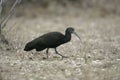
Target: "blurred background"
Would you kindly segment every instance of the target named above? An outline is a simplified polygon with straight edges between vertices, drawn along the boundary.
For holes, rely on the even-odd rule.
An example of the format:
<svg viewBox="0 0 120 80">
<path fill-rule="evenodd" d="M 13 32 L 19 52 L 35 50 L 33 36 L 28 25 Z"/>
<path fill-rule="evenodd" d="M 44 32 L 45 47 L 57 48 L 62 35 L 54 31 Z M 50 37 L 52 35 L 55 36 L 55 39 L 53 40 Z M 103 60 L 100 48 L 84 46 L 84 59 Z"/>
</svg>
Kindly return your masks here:
<svg viewBox="0 0 120 80">
<path fill-rule="evenodd" d="M 68 9 L 76 9 L 73 11 L 78 12 L 81 10 L 82 10 L 86 11 L 90 9 L 91 10 L 95 10 L 99 12 L 100 12 L 100 16 L 105 16 L 110 14 L 114 14 L 118 15 L 120 14 L 120 10 L 119 5 L 120 1 L 118 0 L 113 0 L 115 1 L 111 0 L 50 0 L 52 1 L 46 0 L 21 0 L 21 3 L 19 5 L 19 10 L 17 7 L 17 11 L 19 16 L 25 13 L 24 11 L 27 10 L 29 11 L 30 9 L 31 11 L 30 13 L 28 12 L 30 14 L 34 13 L 34 16 L 36 12 L 37 15 L 37 12 L 42 13 L 47 10 L 52 12 L 55 13 L 63 13 L 71 10 Z M 3 13 L 7 11 L 8 9 L 9 11 L 10 6 L 16 1 L 14 0 L 7 1 L 7 0 L 6 1 Z M 42 11 L 40 12 L 39 12 L 40 10 Z M 6 0 L 2 0 L 4 1 Z M 33 10 L 34 12 L 32 12 Z"/>
<path fill-rule="evenodd" d="M 0 80 L 120 80 L 120 23 L 120 0 L 8 0 L 0 0 L 0 29 Z M 51 49 L 49 52 L 49 59 L 43 61 L 43 57 L 46 57 L 45 51 L 37 52 L 33 50 L 34 55 L 32 52 L 26 52 L 22 49 L 24 49 L 26 43 L 48 32 L 58 31 L 64 34 L 65 30 L 68 26 L 72 26 L 79 35 L 81 37 L 82 41 L 73 36 L 70 42 L 59 47 L 57 51 L 66 56 L 70 57 L 66 59 L 60 60 L 60 57 L 55 54 L 54 50 Z M 15 5 L 15 1 L 18 3 Z M 6 18 L 7 14 L 9 16 Z M 12 11 L 10 11 L 11 9 L 12 7 Z"/>
</svg>

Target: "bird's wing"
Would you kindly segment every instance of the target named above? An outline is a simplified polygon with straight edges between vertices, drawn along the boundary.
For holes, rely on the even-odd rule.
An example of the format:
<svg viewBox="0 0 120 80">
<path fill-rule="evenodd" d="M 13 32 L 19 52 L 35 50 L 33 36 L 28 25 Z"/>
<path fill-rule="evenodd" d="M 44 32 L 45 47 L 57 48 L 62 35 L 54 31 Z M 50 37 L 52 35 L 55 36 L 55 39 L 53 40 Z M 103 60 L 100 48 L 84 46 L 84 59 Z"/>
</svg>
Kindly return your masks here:
<svg viewBox="0 0 120 80">
<path fill-rule="evenodd" d="M 42 42 L 48 46 L 56 45 L 60 45 L 64 37 L 65 36 L 61 33 L 57 32 L 53 32 L 45 34 L 39 38 L 42 38 Z"/>
<path fill-rule="evenodd" d="M 63 43 L 63 41 L 64 35 L 58 32 L 52 32 L 45 34 L 35 39 L 30 42 L 35 48 L 41 48 L 39 47 L 44 48 L 47 47 L 45 48 L 49 47 L 53 47 L 58 46 Z"/>
</svg>

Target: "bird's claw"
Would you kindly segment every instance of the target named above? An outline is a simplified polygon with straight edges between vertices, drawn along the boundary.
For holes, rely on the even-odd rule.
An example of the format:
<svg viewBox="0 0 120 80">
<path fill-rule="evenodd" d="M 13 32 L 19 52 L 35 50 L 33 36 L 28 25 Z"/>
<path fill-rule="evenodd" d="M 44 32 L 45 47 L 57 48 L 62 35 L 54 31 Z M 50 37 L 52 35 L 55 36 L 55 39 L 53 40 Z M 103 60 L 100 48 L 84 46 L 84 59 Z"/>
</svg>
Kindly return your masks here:
<svg viewBox="0 0 120 80">
<path fill-rule="evenodd" d="M 64 58 L 68 58 L 68 56 L 62 56 L 62 60 Z"/>
</svg>

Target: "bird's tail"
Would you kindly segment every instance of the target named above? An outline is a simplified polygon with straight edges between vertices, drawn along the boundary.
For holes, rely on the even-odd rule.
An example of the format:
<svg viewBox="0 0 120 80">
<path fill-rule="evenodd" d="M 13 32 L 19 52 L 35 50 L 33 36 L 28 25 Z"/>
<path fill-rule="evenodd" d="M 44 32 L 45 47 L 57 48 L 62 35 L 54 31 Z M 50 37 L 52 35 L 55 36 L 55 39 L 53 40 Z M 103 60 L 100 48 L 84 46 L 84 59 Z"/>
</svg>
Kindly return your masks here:
<svg viewBox="0 0 120 80">
<path fill-rule="evenodd" d="M 29 51 L 33 49 L 34 49 L 34 45 L 36 45 L 32 42 L 30 42 L 26 44 L 24 49 L 25 51 Z"/>
</svg>

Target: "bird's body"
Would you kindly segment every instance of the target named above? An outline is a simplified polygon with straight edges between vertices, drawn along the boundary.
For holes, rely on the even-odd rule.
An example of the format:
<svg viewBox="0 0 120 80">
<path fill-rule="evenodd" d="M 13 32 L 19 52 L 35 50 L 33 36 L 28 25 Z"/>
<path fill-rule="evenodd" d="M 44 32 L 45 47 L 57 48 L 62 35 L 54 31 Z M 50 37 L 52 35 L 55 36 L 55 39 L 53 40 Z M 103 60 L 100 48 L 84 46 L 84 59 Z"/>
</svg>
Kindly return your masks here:
<svg viewBox="0 0 120 80">
<path fill-rule="evenodd" d="M 57 54 L 61 55 L 63 57 L 62 55 L 57 52 L 56 48 L 62 44 L 63 44 L 70 41 L 71 39 L 71 34 L 73 30 L 74 32 L 74 29 L 72 28 L 67 28 L 65 32 L 65 35 L 61 34 L 63 33 L 57 32 L 53 32 L 47 33 L 31 41 L 27 43 L 24 49 L 26 51 L 30 51 L 34 49 L 36 49 L 36 51 L 41 51 L 47 48 L 46 54 L 47 52 L 48 54 L 48 49 L 50 48 L 54 48 Z"/>
<path fill-rule="evenodd" d="M 33 40 L 28 43 L 27 44 L 25 50 L 28 51 L 33 50 L 31 49 L 36 49 L 36 51 L 40 51 L 46 48 L 55 48 L 62 44 L 66 43 L 66 42 L 70 41 L 71 37 L 71 35 L 68 40 L 66 40 L 65 35 L 61 34 L 63 33 L 57 32 L 51 32 L 46 34 L 45 34 Z"/>
</svg>

